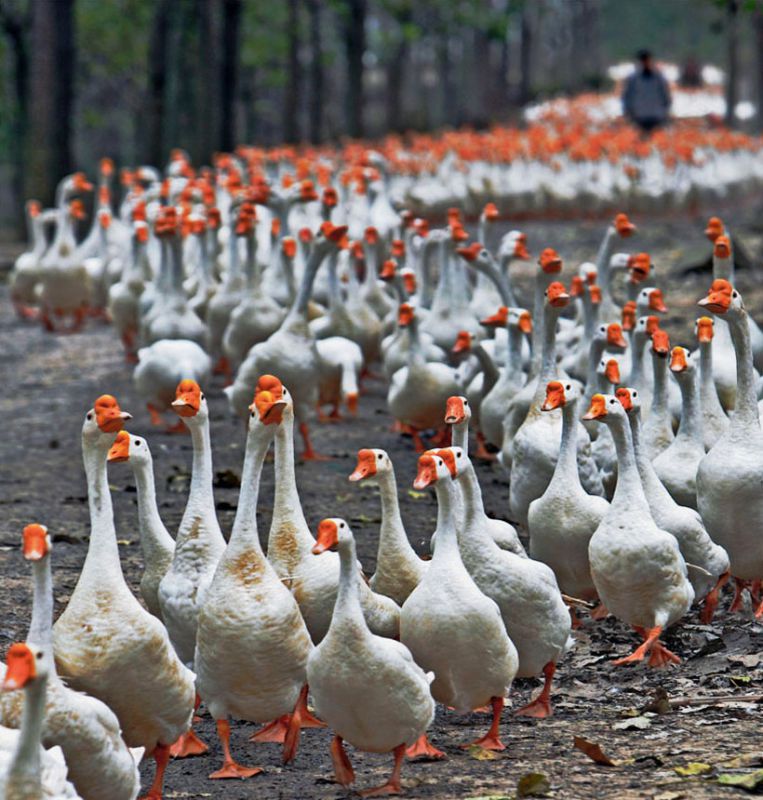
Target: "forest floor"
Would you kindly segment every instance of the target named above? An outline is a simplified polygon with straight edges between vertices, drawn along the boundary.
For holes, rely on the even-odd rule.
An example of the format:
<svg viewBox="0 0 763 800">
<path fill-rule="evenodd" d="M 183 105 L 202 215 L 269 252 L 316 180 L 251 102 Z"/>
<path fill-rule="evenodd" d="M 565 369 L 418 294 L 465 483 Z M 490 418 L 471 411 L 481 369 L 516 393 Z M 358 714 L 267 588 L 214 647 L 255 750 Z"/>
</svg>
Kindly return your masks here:
<svg viewBox="0 0 763 800">
<path fill-rule="evenodd" d="M 507 707 L 501 726 L 507 750 L 484 760 L 458 746 L 483 734 L 490 722 L 486 714 L 457 715 L 440 709 L 429 736 L 448 756 L 444 762 L 406 764 L 402 777 L 407 798 L 506 800 L 517 797 L 660 799 L 731 797 L 763 785 L 760 700 L 763 695 L 763 628 L 752 620 L 750 608 L 735 616 L 727 615 L 728 593 L 713 625 L 701 625 L 695 610 L 667 633 L 667 645 L 682 658 L 681 666 L 653 671 L 642 666 L 612 667 L 611 659 L 629 653 L 637 643 L 635 635 L 613 617 L 597 623 L 588 619 L 575 635 L 576 647 L 561 661 L 553 689 L 554 717 L 540 721 L 517 717 Z M 82 416 L 100 393 L 111 392 L 134 417 L 129 430 L 151 439 L 161 513 L 170 532 L 177 528 L 186 500 L 191 460 L 190 438 L 152 430 L 111 327 L 92 323 L 82 334 L 49 336 L 38 326 L 19 322 L 9 308 L 7 286 L 1 286 L 0 299 L 0 653 L 25 634 L 30 614 L 30 573 L 18 550 L 22 525 L 32 521 L 44 522 L 52 533 L 56 614 L 64 608 L 77 579 L 87 547 L 88 517 L 79 438 Z M 316 428 L 316 448 L 332 458 L 324 463 L 297 463 L 297 478 L 304 510 L 311 527 L 325 516 L 342 515 L 351 523 L 366 572 L 373 572 L 380 510 L 376 490 L 363 490 L 347 482 L 359 447 L 385 447 L 396 465 L 403 516 L 414 547 L 423 554 L 435 524 L 435 497 L 409 491 L 417 462 L 410 441 L 391 432 L 383 384 L 370 381 L 357 418 Z M 245 782 L 214 782 L 206 778 L 219 765 L 221 752 L 212 721 L 203 709 L 198 732 L 210 745 L 209 755 L 170 763 L 166 778 L 166 798 L 342 798 L 352 796 L 333 783 L 326 730 L 305 730 L 296 762 L 282 767 L 278 745 L 251 745 L 247 739 L 256 726 L 238 721 L 233 728 L 233 753 L 242 763 L 261 766 L 265 772 Z M 709 272 L 685 272 L 685 268 L 707 260 L 711 249 L 702 235 L 705 217 L 644 221 L 642 232 L 627 247 L 650 251 L 656 264 L 655 281 L 666 289 L 666 327 L 677 342 L 691 343 L 697 300 L 708 290 Z M 207 391 L 211 410 L 218 514 L 226 536 L 234 519 L 244 440 L 241 423 L 230 416 L 218 379 Z M 136 592 L 141 569 L 134 482 L 128 466 L 109 468 L 125 577 Z M 533 252 L 554 245 L 569 265 L 594 258 L 603 223 L 523 223 Z M 478 464 L 488 514 L 509 520 L 507 482 L 497 467 Z M 385 781 L 392 758 L 350 750 L 360 789 Z M 753 209 L 740 210 L 728 219 L 749 253 L 760 253 L 763 233 Z M 741 271 L 737 281 L 749 309 L 763 317 L 763 283 L 753 271 Z M 260 531 L 266 539 L 272 502 L 273 472 L 269 464 L 264 471 L 259 513 Z M 516 709 L 538 691 L 538 680 L 516 681 L 509 704 Z M 596 763 L 575 746 L 576 736 L 599 746 L 608 765 Z M 146 787 L 154 772 L 150 759 L 141 767 Z"/>
</svg>

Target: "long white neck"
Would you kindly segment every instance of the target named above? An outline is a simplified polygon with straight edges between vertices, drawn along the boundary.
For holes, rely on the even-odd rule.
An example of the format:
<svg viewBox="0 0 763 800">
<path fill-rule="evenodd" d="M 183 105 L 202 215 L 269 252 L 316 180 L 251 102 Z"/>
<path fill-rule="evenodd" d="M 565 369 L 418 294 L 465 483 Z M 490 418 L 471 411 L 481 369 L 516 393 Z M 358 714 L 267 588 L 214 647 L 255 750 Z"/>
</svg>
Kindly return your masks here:
<svg viewBox="0 0 763 800">
<path fill-rule="evenodd" d="M 451 426 L 451 446 L 462 448 L 467 455 L 468 453 L 468 443 L 469 419 L 467 418 L 461 422 Z"/>
<path fill-rule="evenodd" d="M 464 512 L 464 531 L 468 530 L 473 536 L 473 528 L 485 519 L 484 505 L 480 486 L 473 466 L 470 462 L 461 468 L 457 478 L 462 495 Z"/>
<path fill-rule="evenodd" d="M 246 259 L 245 266 L 247 287 L 251 290 L 255 289 L 259 286 L 261 274 L 259 262 L 257 258 L 257 239 L 253 230 L 246 235 Z"/>
<path fill-rule="evenodd" d="M 273 511 L 268 548 L 268 553 L 274 552 L 283 546 L 290 552 L 294 549 L 291 544 L 294 540 L 300 548 L 310 548 L 316 543 L 309 531 L 302 509 L 296 483 L 293 435 L 294 412 L 290 407 L 283 412 L 282 422 L 278 427 L 275 437 L 275 482 Z M 288 543 L 283 537 L 288 538 Z"/>
<path fill-rule="evenodd" d="M 743 308 L 729 314 L 727 320 L 736 356 L 737 388 L 735 409 L 731 419 L 731 427 L 736 430 L 743 430 L 752 426 L 759 428 L 760 424 L 757 406 L 757 397 L 747 313 Z"/>
<path fill-rule="evenodd" d="M 349 625 L 357 633 L 368 633 L 368 629 L 365 621 L 360 603 L 360 577 L 354 540 L 350 537 L 339 542 L 338 550 L 340 565 L 340 572 L 337 596 L 332 617 L 331 628 L 338 626 L 346 629 Z"/>
<path fill-rule="evenodd" d="M 628 414 L 637 466 L 646 497 L 652 506 L 658 502 L 665 503 L 671 505 L 675 503 L 667 490 L 657 475 L 646 451 L 643 445 L 640 410 Z"/>
<path fill-rule="evenodd" d="M 80 580 L 105 581 L 123 580 L 115 529 L 112 502 L 108 481 L 107 468 L 108 447 L 113 441 L 113 436 L 108 445 L 90 441 L 83 436 L 83 456 L 88 486 L 88 500 L 91 528 L 90 538 L 87 555 L 80 576 Z"/>
<path fill-rule="evenodd" d="M 522 372 L 522 345 L 524 334 L 518 326 L 514 325 L 507 325 L 507 338 L 506 369 L 512 376 Z"/>
<path fill-rule="evenodd" d="M 455 557 L 459 557 L 457 534 L 454 521 L 454 508 L 458 495 L 458 490 L 451 478 L 447 477 L 440 479 L 434 484 L 438 502 L 437 527 L 437 544 L 433 557 L 433 564 Z"/>
<path fill-rule="evenodd" d="M 581 486 L 577 463 L 577 450 L 578 420 L 578 398 L 573 398 L 566 402 L 562 409 L 562 428 L 560 449 L 552 480 L 561 482 L 566 485 L 575 484 Z"/>
<path fill-rule="evenodd" d="M 213 469 L 209 422 L 206 418 L 200 420 L 198 418 L 189 418 L 188 427 L 190 431 L 193 445 L 192 474 L 188 502 L 181 527 L 185 528 L 185 523 L 190 524 L 195 517 L 212 515 L 216 517 L 215 511 L 213 489 Z"/>
<path fill-rule="evenodd" d="M 256 515 L 261 475 L 265 457 L 272 441 L 272 432 L 265 427 L 258 427 L 248 433 L 245 455 L 241 478 L 241 490 L 228 548 L 230 550 L 244 549 L 252 551 L 258 556 L 264 558 L 259 538 Z"/>
<path fill-rule="evenodd" d="M 597 368 L 603 354 L 605 347 L 605 342 L 598 338 L 592 338 L 589 348 L 589 355 L 587 369 L 586 383 L 587 387 L 595 387 L 598 382 Z M 589 396 L 587 392 L 586 396 Z"/>
<path fill-rule="evenodd" d="M 631 368 L 628 385 L 633 386 L 640 386 L 643 372 L 643 368 L 644 346 L 646 342 L 646 337 L 644 333 L 634 331 L 631 340 Z"/>
<path fill-rule="evenodd" d="M 173 234 L 169 239 L 169 246 L 171 254 L 171 272 L 170 287 L 172 291 L 180 295 L 184 294 L 183 291 L 184 267 L 183 262 L 182 241 L 179 235 Z"/>
<path fill-rule="evenodd" d="M 612 507 L 628 505 L 636 506 L 643 510 L 647 515 L 651 515 L 642 484 L 636 461 L 630 425 L 626 417 L 616 416 L 608 424 L 616 448 L 618 468 L 616 488 L 612 501 Z"/>
<path fill-rule="evenodd" d="M 662 415 L 668 412 L 668 388 L 667 375 L 668 363 L 666 357 L 657 354 L 652 351 L 654 382 L 651 414 Z"/>
<path fill-rule="evenodd" d="M 392 545 L 397 550 L 409 550 L 411 554 L 416 556 L 408 540 L 400 512 L 396 480 L 394 470 L 391 469 L 379 475 L 378 480 L 382 514 L 382 523 L 380 527 L 379 551 L 388 545 Z"/>
<path fill-rule="evenodd" d="M 560 311 L 547 303 L 543 310 L 543 323 L 542 328 L 543 334 L 540 369 L 535 394 L 532 402 L 531 409 L 539 408 L 545 397 L 545 390 L 548 382 L 555 379 L 557 374 L 556 359 L 556 327 Z"/>
<path fill-rule="evenodd" d="M 326 255 L 326 248 L 319 243 L 314 245 L 306 264 L 300 285 L 289 313 L 289 318 L 300 316 L 306 319 L 309 301 L 311 296 L 314 282 L 318 271 Z"/>
<path fill-rule="evenodd" d="M 696 370 L 691 369 L 677 378 L 682 397 L 682 413 L 676 438 L 687 439 L 696 443 L 701 446 L 703 441 L 699 402 L 699 393 Z"/>
<path fill-rule="evenodd" d="M 33 592 L 32 616 L 27 638 L 27 640 L 43 648 L 45 665 L 50 675 L 55 673 L 55 666 L 53 656 L 53 637 L 52 630 L 54 601 L 50 559 L 50 555 L 45 555 L 42 559 L 32 562 Z"/>
<path fill-rule="evenodd" d="M 152 460 L 146 463 L 131 462 L 136 483 L 138 508 L 138 518 L 144 562 L 149 563 L 155 558 L 157 552 L 174 548 L 174 541 L 167 530 L 160 516 L 156 498 L 154 474 Z"/>
<path fill-rule="evenodd" d="M 11 789 L 5 797 L 44 798 L 41 782 L 41 770 L 40 747 L 47 692 L 47 676 L 39 676 L 24 687 L 24 704 L 18 744 L 10 765 L 6 786 Z M 22 789 L 17 796 L 12 790 L 14 785 Z"/>
<path fill-rule="evenodd" d="M 235 223 L 232 223 L 230 229 L 229 250 L 229 263 L 228 270 L 226 274 L 225 283 L 226 287 L 234 287 L 239 282 L 241 274 L 239 243 L 239 238 L 235 231 Z"/>
<path fill-rule="evenodd" d="M 407 326 L 409 340 L 408 357 L 408 366 L 419 365 L 425 363 L 425 358 L 422 349 L 419 332 L 418 319 L 414 316 L 410 321 Z"/>
</svg>

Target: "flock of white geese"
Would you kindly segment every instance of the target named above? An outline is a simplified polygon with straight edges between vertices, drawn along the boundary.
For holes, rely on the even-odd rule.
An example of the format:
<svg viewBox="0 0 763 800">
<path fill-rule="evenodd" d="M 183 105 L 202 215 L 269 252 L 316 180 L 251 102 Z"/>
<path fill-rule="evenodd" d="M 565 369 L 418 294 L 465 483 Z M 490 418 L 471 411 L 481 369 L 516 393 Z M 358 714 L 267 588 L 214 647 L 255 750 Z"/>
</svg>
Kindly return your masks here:
<svg viewBox="0 0 763 800">
<path fill-rule="evenodd" d="M 26 642 L 12 645 L 0 670 L 0 781 L 6 800 L 83 797 L 87 800 L 134 800 L 140 789 L 137 763 L 153 755 L 157 775 L 145 798 L 160 799 L 168 760 L 208 750 L 191 728 L 201 702 L 216 722 L 224 761 L 210 779 L 249 778 L 262 770 L 235 762 L 230 750 L 231 719 L 265 724 L 254 740 L 283 742 L 283 761 L 296 759 L 301 727 L 328 726 L 335 779 L 345 787 L 355 780 L 345 741 L 360 750 L 395 755 L 390 780 L 363 795 L 399 794 L 404 758 L 444 758 L 427 737 L 436 702 L 462 713 L 489 705 L 493 720 L 477 747 L 503 750 L 499 720 L 514 677 L 544 676 L 543 690 L 519 714 L 542 718 L 552 714 L 551 687 L 557 664 L 572 646 L 580 608 L 613 615 L 632 627 L 642 642 L 613 665 L 644 661 L 656 668 L 681 661 L 660 639 L 696 602 L 710 621 L 728 577 L 736 582 L 735 611 L 750 597 L 757 617 L 763 565 L 763 441 L 758 410 L 763 337 L 734 286 L 732 240 L 720 219 L 709 221 L 714 278 L 695 325 L 696 350 L 671 345 L 658 316 L 667 310 L 661 290 L 649 284 L 649 254 L 615 252 L 636 230 L 624 213 L 609 224 L 595 262 L 582 264 L 565 287 L 560 256 L 549 248 L 540 253 L 531 312 L 519 306 L 511 266 L 529 257 L 523 233 L 494 236 L 495 208 L 487 206 L 479 218 L 479 241 L 472 244 L 457 210 L 441 230 L 392 208 L 382 182 L 366 175 L 363 192 L 325 188 L 320 198 L 309 179 L 276 190 L 265 182 L 242 185 L 232 161 L 216 177 L 190 177 L 181 157 L 162 183 L 146 168 L 134 173 L 118 213 L 112 212 L 108 164 L 103 165 L 92 251 L 76 241 L 72 221 L 83 209 L 75 195 L 89 187 L 81 174 L 62 181 L 57 210 L 29 205 L 32 245 L 15 265 L 10 292 L 20 315 L 56 329 L 69 314 L 76 329 L 91 316 L 111 317 L 135 366 L 134 380 L 158 425 L 169 410 L 193 441 L 192 476 L 185 514 L 173 539 L 159 515 L 149 443 L 124 429 L 130 416 L 112 395 L 101 395 L 83 417 L 82 438 L 91 528 L 88 552 L 75 591 L 54 626 L 49 534 L 40 523 L 25 527 L 22 547 L 33 577 L 32 619 Z M 389 381 L 387 404 L 397 426 L 420 450 L 414 489 L 434 488 L 439 506 L 429 562 L 410 546 L 399 508 L 394 466 L 384 449 L 361 449 L 349 481 L 378 486 L 382 509 L 376 573 L 364 581 L 349 524 L 327 517 L 311 532 L 302 510 L 295 473 L 295 425 L 304 440 L 303 458 L 315 457 L 307 425 L 316 405 L 356 412 L 363 373 L 379 363 Z M 216 518 L 208 404 L 203 391 L 214 367 L 228 375 L 230 409 L 247 419 L 246 447 L 235 519 L 227 543 Z M 144 567 L 138 601 L 122 574 L 108 478 L 108 465 L 127 461 L 135 476 Z M 470 452 L 469 427 L 477 434 L 473 458 L 496 458 L 510 476 L 509 515 L 530 541 L 527 554 L 513 525 L 487 516 Z M 261 547 L 256 516 L 260 478 L 271 443 L 274 447 L 275 496 L 266 554 Z M 611 289 L 616 273 L 626 273 L 627 302 L 620 308 Z M 52 243 L 44 231 L 46 214 L 57 225 Z M 421 436 L 439 429 L 427 450 Z"/>
</svg>

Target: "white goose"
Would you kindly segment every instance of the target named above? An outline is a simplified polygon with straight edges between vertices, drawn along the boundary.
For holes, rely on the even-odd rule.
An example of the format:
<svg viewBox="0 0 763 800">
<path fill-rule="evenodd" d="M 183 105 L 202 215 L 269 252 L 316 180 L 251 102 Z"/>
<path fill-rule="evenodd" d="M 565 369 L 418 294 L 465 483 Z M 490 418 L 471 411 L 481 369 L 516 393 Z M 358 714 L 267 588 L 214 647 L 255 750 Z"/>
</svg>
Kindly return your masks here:
<svg viewBox="0 0 763 800">
<path fill-rule="evenodd" d="M 8 666 L 2 686 L 2 692 L 11 692 L 23 689 L 23 718 L 18 731 L 0 727 L 0 795 L 6 800 L 81 800 L 80 795 L 67 779 L 67 765 L 59 746 L 44 751 L 40 743 L 46 704 L 48 673 L 43 650 L 36 646 L 23 643 L 14 643 L 7 653 Z"/>
<path fill-rule="evenodd" d="M 118 433 L 115 441 L 108 454 L 108 463 L 118 463 L 129 461 L 136 483 L 138 510 L 138 521 L 144 567 L 139 586 L 142 597 L 149 611 L 162 620 L 158 586 L 172 564 L 176 544 L 161 519 L 157 504 L 152 456 L 147 441 L 123 430 Z"/>
<path fill-rule="evenodd" d="M 727 430 L 700 462 L 697 474 L 697 492 L 698 508 L 710 536 L 727 551 L 730 559 L 730 570 L 737 583 L 737 596 L 732 608 L 739 608 L 744 582 L 760 580 L 763 576 L 763 497 L 759 490 L 763 469 L 763 438 L 758 413 L 753 361 L 746 310 L 739 292 L 725 279 L 714 280 L 707 297 L 700 301 L 701 307 L 726 320 L 736 355 L 736 405 Z"/>
<path fill-rule="evenodd" d="M 270 391 L 276 398 L 285 402 L 282 421 L 275 433 L 275 493 L 272 518 L 268 541 L 268 560 L 295 596 L 312 639 L 317 643 L 324 637 L 329 627 L 339 579 L 339 558 L 329 553 L 316 560 L 312 552 L 315 542 L 304 518 L 295 478 L 293 437 L 294 411 L 291 395 L 279 379 L 271 375 L 264 375 L 258 380 L 257 387 L 260 391 Z M 396 603 L 388 597 L 372 592 L 364 582 L 360 590 L 361 601 L 369 626 L 374 633 L 395 638 L 399 631 L 399 609 Z"/>
<path fill-rule="evenodd" d="M 121 569 L 107 473 L 107 454 L 128 415 L 121 411 L 115 397 L 102 395 L 86 415 L 82 432 L 83 453 L 88 482 L 88 496 L 91 520 L 91 536 L 86 559 L 70 601 L 54 626 L 54 651 L 58 672 L 69 687 L 92 695 L 106 703 L 117 715 L 126 744 L 133 747 L 142 746 L 156 760 L 157 770 L 149 796 L 160 797 L 171 745 L 190 727 L 194 700 L 193 675 L 176 656 L 163 624 L 142 607 L 126 585 Z"/>
<path fill-rule="evenodd" d="M 678 431 L 670 445 L 653 460 L 655 472 L 678 504 L 697 509 L 696 488 L 697 467 L 705 454 L 701 424 L 699 393 L 696 365 L 689 359 L 688 349 L 678 346 L 672 349 L 670 367 L 679 384 L 683 399 L 683 407 Z"/>
<path fill-rule="evenodd" d="M 706 600 L 701 616 L 704 622 L 710 622 L 718 601 L 719 589 L 728 578 L 729 558 L 724 549 L 712 541 L 698 513 L 694 510 L 677 503 L 660 480 L 642 445 L 640 402 L 639 394 L 636 389 L 623 387 L 616 391 L 616 395 L 629 417 L 638 469 L 649 506 L 655 521 L 660 527 L 675 536 L 687 565 L 689 578 L 695 591 L 695 600 Z"/>
<path fill-rule="evenodd" d="M 434 484 L 438 502 L 438 544 L 427 573 L 405 602 L 401 614 L 401 640 L 411 651 L 416 662 L 436 674 L 431 689 L 434 699 L 463 713 L 481 707 L 490 702 L 493 708 L 493 719 L 489 732 L 474 743 L 486 749 L 504 750 L 499 734 L 499 723 L 505 695 L 517 671 L 517 650 L 506 632 L 497 604 L 480 590 L 462 562 L 454 516 L 456 492 L 455 475 L 441 454 L 445 451 L 429 451 L 420 457 L 414 487 L 419 490 Z M 409 753 L 413 755 L 443 756 L 422 738 Z"/>
<path fill-rule="evenodd" d="M 259 540 L 256 517 L 260 478 L 263 464 L 286 403 L 267 390 L 258 389 L 251 407 L 239 502 L 229 543 L 220 559 L 199 611 L 195 657 L 198 691 L 215 721 L 224 752 L 223 766 L 209 776 L 214 779 L 251 777 L 262 770 L 240 766 L 231 757 L 229 716 L 254 722 L 267 722 L 291 713 L 295 708 L 305 686 L 307 660 L 313 646 L 296 602 L 264 555 Z M 289 739 L 283 760 L 290 760 L 296 752 L 296 740 Z"/>
<path fill-rule="evenodd" d="M 653 520 L 638 470 L 630 427 L 625 410 L 615 396 L 595 394 L 585 417 L 606 423 L 612 432 L 618 456 L 618 476 L 616 490 L 609 509 L 591 538 L 589 545 L 589 559 L 593 581 L 602 603 L 611 613 L 631 625 L 645 640 L 632 654 L 612 662 L 617 665 L 640 661 L 649 653 L 649 666 L 663 666 L 681 660 L 658 641 L 664 630 L 686 614 L 694 598 L 694 591 L 687 577 L 687 569 L 675 537 L 658 527 Z"/>
<path fill-rule="evenodd" d="M 528 530 L 530 537 L 530 556 L 550 566 L 554 571 L 561 591 L 572 596 L 589 600 L 596 599 L 596 590 L 591 577 L 588 555 L 588 543 L 610 505 L 604 498 L 586 493 L 581 484 L 577 464 L 578 407 L 580 396 L 579 384 L 572 381 L 552 381 L 547 384 L 545 401 L 541 409 L 546 412 L 562 407 L 562 426 L 560 450 L 554 473 L 544 494 L 531 503 L 528 512 Z"/>
<path fill-rule="evenodd" d="M 381 521 L 376 562 L 376 570 L 369 583 L 374 591 L 391 598 L 401 606 L 426 573 L 429 562 L 422 560 L 413 549 L 406 533 L 400 513 L 394 467 L 386 451 L 379 449 L 362 449 L 358 451 L 356 467 L 349 477 L 350 481 L 359 483 L 364 486 L 378 486 L 381 503 Z"/>
<path fill-rule="evenodd" d="M 51 545 L 47 529 L 41 524 L 26 525 L 23 534 L 23 556 L 32 565 L 33 589 L 32 617 L 27 639 L 44 654 L 36 664 L 47 673 L 47 692 L 40 732 L 43 745 L 47 747 L 60 746 L 68 768 L 68 776 L 81 796 L 89 800 L 135 800 L 140 788 L 140 779 L 137 767 L 143 753 L 143 748 L 128 749 L 121 736 L 119 722 L 113 712 L 99 700 L 68 688 L 58 676 L 53 657 L 53 590 L 50 560 Z M 11 728 L 22 728 L 26 704 L 19 693 L 0 695 L 0 723 Z M 5 665 L 0 665 L 0 678 L 5 672 Z"/>
<path fill-rule="evenodd" d="M 325 637 L 308 658 L 307 673 L 317 711 L 334 731 L 331 752 L 336 781 L 346 787 L 354 781 L 354 771 L 342 744 L 346 740 L 359 749 L 371 752 L 394 752 L 395 764 L 390 780 L 381 787 L 363 792 L 365 796 L 401 793 L 400 774 L 407 744 L 415 743 L 433 721 L 434 705 L 429 688 L 431 678 L 414 661 L 408 648 L 399 642 L 373 635 L 364 618 L 360 595 L 363 585 L 357 567 L 356 549 L 352 532 L 344 519 L 323 519 L 318 528 L 318 536 L 312 548 L 314 554 L 320 555 L 333 548 L 339 550 L 340 568 L 339 585 L 330 627 Z"/>
<path fill-rule="evenodd" d="M 729 426 L 729 419 L 722 407 L 713 377 L 713 352 L 712 343 L 714 336 L 714 323 L 712 317 L 702 316 L 695 322 L 695 333 L 698 341 L 699 395 L 699 401 L 701 417 L 701 425 L 705 449 L 709 451 L 716 442 L 727 430 Z"/>
<path fill-rule="evenodd" d="M 29 200 L 26 204 L 26 217 L 29 245 L 29 249 L 17 257 L 9 277 L 9 291 L 11 300 L 18 315 L 23 319 L 30 319 L 36 317 L 36 312 L 33 307 L 37 304 L 36 289 L 40 276 L 40 261 L 47 248 L 44 226 L 45 219 L 39 201 Z"/>
</svg>

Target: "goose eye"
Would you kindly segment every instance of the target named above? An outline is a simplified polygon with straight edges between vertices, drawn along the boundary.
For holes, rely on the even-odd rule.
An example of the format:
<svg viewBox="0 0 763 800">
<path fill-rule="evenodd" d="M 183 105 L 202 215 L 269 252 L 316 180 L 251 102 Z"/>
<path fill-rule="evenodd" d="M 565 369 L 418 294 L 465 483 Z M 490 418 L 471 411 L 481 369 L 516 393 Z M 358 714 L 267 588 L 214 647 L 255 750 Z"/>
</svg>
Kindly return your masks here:
<svg viewBox="0 0 763 800">
<path fill-rule="evenodd" d="M 343 522 L 341 522 L 339 526 L 339 527 L 343 529 L 344 527 L 345 529 L 345 523 Z"/>
<path fill-rule="evenodd" d="M 612 399 L 608 402 L 612 405 L 614 405 L 616 400 Z"/>
<path fill-rule="evenodd" d="M 140 446 L 141 444 L 141 440 L 137 439 L 136 439 L 134 443 L 135 443 L 135 446 Z"/>
<path fill-rule="evenodd" d="M 565 389 L 568 391 L 571 390 L 571 386 L 570 385 L 566 385 Z"/>
<path fill-rule="evenodd" d="M 202 392 L 200 395 L 200 399 L 203 400 L 205 399 L 205 396 Z"/>
<path fill-rule="evenodd" d="M 462 456 L 462 452 L 460 450 L 456 452 L 456 456 L 459 458 L 463 457 Z"/>
<path fill-rule="evenodd" d="M 383 457 L 381 453 L 377 454 L 377 456 L 380 461 Z"/>
<path fill-rule="evenodd" d="M 86 419 L 88 420 L 92 420 L 93 416 L 92 412 L 88 412 L 87 416 L 86 414 Z"/>
<path fill-rule="evenodd" d="M 634 398 L 638 396 L 638 392 L 636 391 L 635 390 L 632 394 L 633 399 Z"/>
<path fill-rule="evenodd" d="M 251 412 L 250 415 L 251 418 L 255 418 L 255 413 L 253 412 Z"/>
<path fill-rule="evenodd" d="M 734 298 L 738 297 L 738 294 L 735 290 L 732 294 L 732 295 Z"/>
<path fill-rule="evenodd" d="M 468 400 L 465 400 L 464 402 L 464 406 L 468 406 L 469 404 Z"/>
<path fill-rule="evenodd" d="M 42 652 L 38 652 L 36 655 L 36 659 L 39 660 L 41 660 L 43 656 L 43 654 Z"/>
<path fill-rule="evenodd" d="M 438 458 L 438 466 L 442 466 L 443 464 L 442 460 L 439 460 Z"/>
</svg>

